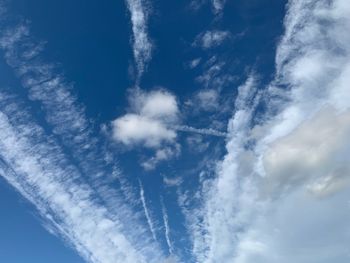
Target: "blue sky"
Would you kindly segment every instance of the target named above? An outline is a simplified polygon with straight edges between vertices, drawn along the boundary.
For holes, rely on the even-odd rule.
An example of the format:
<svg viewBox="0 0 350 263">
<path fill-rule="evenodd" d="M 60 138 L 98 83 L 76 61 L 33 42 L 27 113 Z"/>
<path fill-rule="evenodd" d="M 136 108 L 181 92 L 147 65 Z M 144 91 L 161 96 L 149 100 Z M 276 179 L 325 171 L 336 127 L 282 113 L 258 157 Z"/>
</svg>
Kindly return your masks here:
<svg viewBox="0 0 350 263">
<path fill-rule="evenodd" d="M 349 262 L 350 220 L 350 143 L 350 38 L 350 4 L 348 0 L 248 0 L 153 1 L 149 0 L 102 1 L 70 0 L 52 1 L 0 0 L 0 210 L 0 261 L 8 263 L 73 262 L 108 263 L 113 262 L 198 263 L 262 263 L 293 262 L 308 263 Z"/>
</svg>

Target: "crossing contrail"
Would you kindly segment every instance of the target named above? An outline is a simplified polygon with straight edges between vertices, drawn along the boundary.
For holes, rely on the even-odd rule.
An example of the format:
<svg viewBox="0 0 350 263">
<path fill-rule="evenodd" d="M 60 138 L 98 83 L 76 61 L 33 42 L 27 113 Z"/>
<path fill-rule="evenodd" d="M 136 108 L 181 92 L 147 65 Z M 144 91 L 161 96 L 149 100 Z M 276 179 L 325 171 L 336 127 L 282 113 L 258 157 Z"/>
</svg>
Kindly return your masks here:
<svg viewBox="0 0 350 263">
<path fill-rule="evenodd" d="M 185 125 L 176 125 L 171 127 L 177 131 L 185 132 L 194 133 L 205 135 L 220 137 L 225 137 L 228 135 L 226 134 L 228 133 L 219 131 L 209 128 L 210 129 L 202 128 L 204 129 L 200 129 Z"/>
</svg>

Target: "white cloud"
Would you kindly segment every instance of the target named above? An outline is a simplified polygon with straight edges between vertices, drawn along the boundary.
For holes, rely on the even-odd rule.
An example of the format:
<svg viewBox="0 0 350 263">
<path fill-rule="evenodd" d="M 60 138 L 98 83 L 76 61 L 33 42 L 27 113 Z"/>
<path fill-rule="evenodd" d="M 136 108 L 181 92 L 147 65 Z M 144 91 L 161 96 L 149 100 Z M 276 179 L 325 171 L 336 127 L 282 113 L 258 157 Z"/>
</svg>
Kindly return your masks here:
<svg viewBox="0 0 350 263">
<path fill-rule="evenodd" d="M 215 14 L 216 13 L 220 13 L 223 9 L 226 2 L 226 0 L 212 0 L 212 5 L 214 9 Z"/>
<path fill-rule="evenodd" d="M 145 160 L 140 164 L 147 170 L 153 170 L 159 162 L 171 159 L 178 156 L 181 151 L 181 147 L 176 141 L 178 131 L 214 136 L 221 137 L 225 137 L 227 133 L 211 129 L 197 129 L 193 127 L 184 125 L 179 125 L 179 109 L 176 97 L 168 91 L 161 89 L 146 92 L 139 89 L 132 89 L 129 95 L 130 106 L 129 110 L 130 112 L 116 119 L 111 123 L 112 129 L 112 136 L 115 141 L 123 144 L 129 147 L 134 147 L 141 146 L 154 149 L 155 153 L 154 156 Z M 216 95 L 211 93 L 209 94 L 202 94 L 202 99 L 213 102 L 213 98 L 209 98 Z"/>
<path fill-rule="evenodd" d="M 1 97 L 1 103 L 0 124 L 1 128 L 0 141 L 0 152 L 1 158 L 9 168 L 2 176 L 10 183 L 24 196 L 34 204 L 43 217 L 49 224 L 50 229 L 60 236 L 71 245 L 89 262 L 114 262 L 118 261 L 129 262 L 147 262 L 147 257 L 141 254 L 131 241 L 133 235 L 130 231 L 130 237 L 121 233 L 125 230 L 123 221 L 127 219 L 129 223 L 132 221 L 137 224 L 132 218 L 121 218 L 127 208 L 122 206 L 120 200 L 112 198 L 114 202 L 120 204 L 120 215 L 116 216 L 108 210 L 108 207 L 100 205 L 99 200 L 95 199 L 96 190 L 87 183 L 78 170 L 65 155 L 56 142 L 49 137 L 40 126 L 33 124 L 31 119 L 27 119 L 29 115 L 23 114 L 23 108 L 19 109 L 15 103 L 9 104 L 9 100 Z M 156 248 L 152 246 L 151 251 Z"/>
<path fill-rule="evenodd" d="M 207 31 L 203 33 L 202 33 L 198 36 L 197 37 L 195 42 L 199 45 L 204 49 L 208 49 L 219 46 L 220 45 L 228 38 L 230 37 L 230 33 L 227 31 L 214 30 L 210 31 Z"/>
<path fill-rule="evenodd" d="M 257 92 L 249 82 L 241 88 L 236 103 L 236 112 L 229 125 L 229 141 L 227 145 L 227 155 L 219 165 L 216 179 L 205 203 L 204 228 L 208 235 L 197 235 L 194 241 L 195 253 L 199 262 L 272 263 L 283 262 L 320 263 L 349 261 L 349 250 L 346 245 L 350 242 L 348 221 L 350 217 L 348 205 L 350 184 L 349 153 L 349 144 L 346 139 L 350 134 L 349 126 L 350 90 L 349 80 L 350 38 L 346 32 L 350 32 L 350 2 L 345 0 L 326 1 L 320 0 L 290 0 L 285 21 L 286 31 L 278 47 L 276 58 L 276 78 L 264 92 Z M 266 115 L 259 120 L 260 125 L 251 129 L 255 117 L 251 114 L 256 108 L 256 99 L 260 96 L 267 106 Z"/>
<path fill-rule="evenodd" d="M 192 136 L 188 136 L 186 140 L 190 151 L 199 152 L 201 153 L 207 150 L 208 148 L 210 143 L 208 142 L 203 140 L 203 136 L 199 135 L 194 135 Z"/>
<path fill-rule="evenodd" d="M 173 144 L 175 145 L 166 146 L 160 149 L 157 149 L 153 157 L 150 158 L 145 161 L 142 162 L 141 165 L 145 170 L 152 170 L 157 166 L 159 162 L 168 160 L 179 156 L 181 151 L 181 148 L 179 144 Z"/>
<path fill-rule="evenodd" d="M 146 219 L 148 224 L 154 240 L 157 241 L 157 237 L 156 232 L 154 221 L 152 220 L 150 211 L 149 210 L 148 206 L 146 202 L 145 194 L 144 193 L 144 189 L 142 184 L 140 180 L 139 182 L 140 192 L 140 197 L 144 211 Z"/>
<path fill-rule="evenodd" d="M 127 6 L 131 15 L 132 28 L 133 34 L 133 49 L 135 62 L 137 66 L 138 74 L 138 82 L 146 68 L 148 63 L 151 59 L 152 51 L 152 45 L 148 35 L 147 29 L 148 11 L 146 5 L 145 0 L 126 0 Z"/>
<path fill-rule="evenodd" d="M 225 137 L 228 135 L 224 132 L 223 132 L 209 128 L 202 129 L 198 129 L 190 126 L 182 125 L 174 125 L 173 128 L 178 131 L 193 133 L 197 133 L 198 134 L 214 136 L 219 137 Z"/>
<path fill-rule="evenodd" d="M 27 26 L 21 24 L 15 28 L 1 28 L 2 35 L 0 45 L 8 64 L 19 78 L 23 87 L 27 89 L 30 100 L 34 100 L 41 107 L 44 119 L 40 118 L 40 125 L 36 118 L 36 114 L 14 95 L 0 93 L 0 153 L 2 176 L 38 209 L 49 231 L 57 235 L 74 248 L 89 262 L 148 262 L 163 257 L 161 250 L 148 236 L 142 223 L 121 196 L 128 196 L 130 188 L 124 183 L 112 153 L 97 136 L 90 127 L 83 108 L 77 102 L 71 91 L 71 84 L 55 72 L 53 64 L 45 63 L 40 55 L 41 45 L 32 40 Z M 122 187 L 110 188 L 111 180 L 118 180 Z M 140 234 L 145 237 L 139 241 Z"/>
<path fill-rule="evenodd" d="M 224 87 L 228 87 L 233 84 L 234 81 L 237 80 L 237 76 L 230 72 L 230 68 L 227 60 L 223 59 L 223 57 L 217 57 L 216 55 L 212 55 L 208 60 L 203 63 L 203 69 L 204 69 L 200 75 L 196 77 L 196 81 L 200 83 L 205 89 L 209 90 L 214 89 L 219 91 L 223 89 Z"/>
<path fill-rule="evenodd" d="M 149 158 L 140 164 L 147 170 L 153 170 L 159 162 L 167 160 L 180 155 L 180 147 L 176 142 L 177 133 L 173 127 L 179 120 L 179 111 L 177 101 L 175 96 L 169 92 L 163 89 L 154 90 L 149 92 L 145 92 L 138 89 L 132 89 L 129 96 L 130 106 L 129 113 L 116 119 L 112 123 L 112 136 L 114 140 L 127 146 L 132 147 L 141 146 L 154 149 L 155 153 L 153 157 Z"/>
<path fill-rule="evenodd" d="M 202 7 L 207 4 L 210 4 L 212 7 L 213 13 L 216 15 L 221 15 L 223 10 L 226 3 L 226 0 L 191 0 L 189 6 L 191 9 L 195 11 L 200 9 Z"/>
<path fill-rule="evenodd" d="M 189 67 L 192 69 L 196 68 L 200 63 L 201 62 L 201 58 L 195 58 L 197 59 L 193 59 L 193 60 L 189 62 Z"/>
<path fill-rule="evenodd" d="M 169 92 L 163 89 L 155 90 L 148 92 L 143 92 L 138 89 L 131 91 L 130 98 L 130 103 L 132 107 L 132 110 L 142 116 L 155 119 L 160 119 L 168 123 L 176 121 L 179 113 L 178 104 L 175 96 Z"/>
<path fill-rule="evenodd" d="M 206 111 L 210 111 L 215 110 L 219 107 L 219 95 L 217 90 L 211 89 L 200 90 L 196 95 L 196 102 L 198 102 L 199 107 L 204 110 Z"/>
<path fill-rule="evenodd" d="M 183 181 L 184 180 L 180 177 L 170 178 L 172 177 L 163 176 L 163 181 L 166 186 L 171 187 L 177 186 L 181 185 L 181 184 Z"/>
<path fill-rule="evenodd" d="M 129 146 L 137 145 L 140 144 L 146 146 L 144 147 L 156 148 L 160 147 L 163 143 L 170 143 L 174 141 L 176 137 L 176 133 L 172 130 L 168 129 L 161 121 L 142 116 L 142 115 L 131 114 L 127 114 L 117 119 L 112 122 L 113 134 L 113 138 L 117 141 Z"/>
<path fill-rule="evenodd" d="M 132 89 L 129 97 L 131 108 L 129 113 L 116 119 L 112 122 L 113 138 L 117 141 L 129 146 L 143 145 L 143 146 L 151 148 L 159 148 L 166 144 L 171 144 L 175 143 L 176 133 L 170 126 L 178 120 L 179 111 L 176 97 L 170 93 L 164 90 L 156 90 L 148 92 L 144 92 L 138 89 Z"/>
<path fill-rule="evenodd" d="M 172 242 L 170 238 L 170 228 L 168 215 L 167 210 L 165 206 L 163 198 L 161 198 L 161 202 L 162 212 L 164 226 L 165 234 L 164 232 L 165 237 L 168 247 L 170 256 L 173 257 L 174 253 L 174 250 Z"/>
<path fill-rule="evenodd" d="M 347 139 L 350 134 L 350 111 L 337 115 L 334 109 L 330 108 L 326 108 L 318 112 L 316 116 L 300 125 L 291 133 L 287 136 L 280 139 L 272 143 L 264 155 L 263 160 L 266 176 L 265 185 L 266 191 L 271 190 L 281 192 L 287 189 L 307 184 L 310 191 L 317 195 L 322 196 L 338 191 L 343 187 L 349 187 L 350 177 L 350 166 L 349 162 L 350 146 Z"/>
<path fill-rule="evenodd" d="M 177 257 L 171 256 L 169 257 L 163 262 L 161 263 L 176 263 L 179 261 L 175 258 Z"/>
<path fill-rule="evenodd" d="M 198 229 L 198 224 L 191 224 L 190 227 L 193 232 L 193 253 L 197 258 L 197 262 L 229 262 L 232 260 L 234 251 L 233 246 L 236 242 L 236 236 L 231 233 L 238 233 L 242 227 L 250 222 L 250 208 L 240 209 L 241 203 L 245 203 L 248 208 L 251 204 L 246 201 L 251 194 L 252 200 L 254 197 L 254 193 L 250 186 L 249 177 L 245 177 L 246 182 L 240 183 L 240 178 L 237 173 L 238 169 L 237 158 L 244 149 L 242 145 L 247 140 L 246 133 L 249 128 L 249 123 L 254 106 L 245 104 L 251 101 L 255 93 L 256 85 L 254 78 L 252 76 L 243 86 L 239 87 L 239 94 L 236 103 L 236 112 L 234 118 L 230 121 L 227 148 L 228 153 L 224 160 L 221 164 L 217 164 L 218 178 L 212 182 L 204 182 L 204 184 L 211 185 L 204 190 L 202 200 L 206 200 L 199 212 L 193 215 L 196 217 L 203 218 L 200 224 L 202 229 Z M 189 222 L 196 222 L 198 219 L 189 217 Z M 246 190 L 247 194 L 242 195 Z"/>
</svg>

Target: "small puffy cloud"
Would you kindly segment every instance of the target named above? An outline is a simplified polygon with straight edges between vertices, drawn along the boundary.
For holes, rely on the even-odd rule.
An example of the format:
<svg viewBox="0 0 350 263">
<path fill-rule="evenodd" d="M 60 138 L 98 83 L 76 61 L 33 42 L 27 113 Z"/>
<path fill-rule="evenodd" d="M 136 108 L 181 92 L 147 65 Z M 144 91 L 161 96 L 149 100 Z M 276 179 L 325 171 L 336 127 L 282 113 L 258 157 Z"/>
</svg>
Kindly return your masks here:
<svg viewBox="0 0 350 263">
<path fill-rule="evenodd" d="M 163 89 L 155 90 L 148 92 L 143 91 L 139 89 L 132 89 L 129 95 L 130 106 L 129 113 L 116 119 L 111 123 L 112 129 L 112 136 L 115 141 L 129 147 L 133 147 L 140 146 L 153 149 L 155 151 L 154 156 L 141 163 L 141 166 L 146 170 L 152 170 L 160 162 L 170 159 L 179 155 L 181 150 L 176 141 L 177 134 L 173 127 L 178 121 L 179 113 L 178 104 L 175 96 L 169 92 Z"/>
<path fill-rule="evenodd" d="M 135 114 L 126 114 L 112 122 L 113 130 L 113 138 L 117 141 L 129 146 L 140 144 L 144 145 L 144 146 L 153 148 L 158 147 L 164 142 L 172 142 L 176 137 L 176 133 L 172 130 L 168 129 L 161 121 L 154 119 Z"/>
<path fill-rule="evenodd" d="M 163 90 L 157 90 L 147 93 L 137 90 L 133 95 L 131 102 L 134 108 L 140 116 L 145 116 L 151 118 L 157 119 L 161 119 L 168 122 L 176 120 L 179 113 L 177 101 L 175 96 L 167 91 Z"/>
<path fill-rule="evenodd" d="M 230 33 L 227 31 L 214 30 L 210 31 L 206 31 L 206 32 L 199 35 L 196 39 L 195 43 L 200 46 L 204 49 L 208 49 L 221 45 L 226 39 L 230 37 Z"/>
<path fill-rule="evenodd" d="M 167 160 L 179 156 L 181 149 L 180 145 L 176 141 L 178 131 L 194 133 L 213 136 L 225 137 L 227 134 L 211 129 L 197 129 L 190 126 L 180 125 L 179 110 L 177 99 L 174 95 L 164 89 L 160 89 L 147 92 L 137 89 L 132 89 L 129 94 L 129 101 L 130 105 L 128 113 L 118 118 L 111 122 L 112 138 L 117 142 L 131 148 L 139 146 L 148 148 L 153 150 L 155 155 L 141 162 L 141 166 L 146 170 L 153 170 L 159 162 Z M 217 107 L 217 95 L 215 91 L 205 90 L 197 94 L 197 103 L 199 108 L 204 107 Z M 208 146 L 204 141 L 198 146 L 203 148 Z M 194 143 L 193 139 L 191 142 Z"/>
<path fill-rule="evenodd" d="M 176 137 L 176 132 L 172 129 L 169 126 L 177 121 L 179 112 L 177 101 L 175 96 L 169 92 L 161 89 L 148 92 L 141 91 L 140 89 L 134 89 L 130 91 L 129 98 L 131 107 L 129 113 L 116 119 L 112 123 L 113 137 L 116 141 L 128 146 L 142 145 L 149 148 L 158 148 L 164 143 L 173 143 Z"/>
</svg>

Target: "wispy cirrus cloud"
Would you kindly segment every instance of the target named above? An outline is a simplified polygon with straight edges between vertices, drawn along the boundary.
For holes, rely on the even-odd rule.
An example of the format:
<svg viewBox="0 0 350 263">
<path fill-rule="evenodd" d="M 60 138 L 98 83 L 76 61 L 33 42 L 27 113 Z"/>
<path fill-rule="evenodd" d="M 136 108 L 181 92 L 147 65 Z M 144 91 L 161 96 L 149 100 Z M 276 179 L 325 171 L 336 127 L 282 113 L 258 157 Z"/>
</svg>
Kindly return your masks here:
<svg viewBox="0 0 350 263">
<path fill-rule="evenodd" d="M 162 88 L 148 92 L 134 89 L 130 97 L 130 109 L 111 123 L 114 140 L 130 148 L 141 146 L 155 151 L 154 156 L 142 163 L 145 169 L 152 169 L 161 161 L 179 155 L 181 149 L 178 140 L 178 132 L 190 132 L 196 136 L 207 135 L 225 138 L 227 153 L 222 161 L 216 162 L 199 175 L 199 186 L 184 190 L 187 181 L 185 177 L 162 175 L 167 191 L 177 191 L 179 204 L 184 214 L 192 243 L 190 256 L 197 262 L 270 263 L 309 263 L 348 262 L 349 225 L 350 145 L 347 140 L 350 134 L 350 36 L 350 5 L 348 0 L 289 0 L 285 22 L 285 32 L 277 47 L 275 79 L 264 89 L 260 88 L 259 79 L 254 73 L 240 86 L 227 132 L 182 125 L 178 100 L 175 95 Z M 161 240 L 143 185 L 140 180 L 136 192 L 124 179 L 116 164 L 117 160 L 105 141 L 100 137 L 74 95 L 70 84 L 62 74 L 58 74 L 54 64 L 44 62 L 40 54 L 45 45 L 32 40 L 27 24 L 2 30 L 0 44 L 8 64 L 19 78 L 26 93 L 15 95 L 5 90 L 0 92 L 0 174 L 36 207 L 45 220 L 47 228 L 70 244 L 90 263 L 124 262 L 175 262 L 178 242 L 171 207 L 166 207 L 161 197 L 159 216 L 163 221 L 165 254 L 157 241 Z M 147 35 L 147 9 L 143 1 L 131 0 L 127 2 L 132 18 L 134 37 L 134 54 L 139 78 L 145 70 L 150 59 L 152 46 Z M 206 88 L 196 94 L 196 106 L 212 108 L 222 106 L 218 98 L 220 89 L 214 90 L 209 87 L 226 63 L 213 57 L 209 70 L 201 79 Z M 192 148 L 201 146 L 204 152 L 208 147 L 202 136 L 187 139 Z M 208 37 L 208 48 L 220 44 L 217 37 Z M 207 176 L 209 171 L 215 170 L 216 177 Z M 32 110 L 33 101 L 41 110 Z M 214 1 L 219 11 L 221 1 Z M 198 67 L 199 60 L 192 65 Z"/>
<path fill-rule="evenodd" d="M 227 0 L 212 0 L 212 5 L 215 13 L 219 13 L 222 12 L 222 11 L 224 8 L 226 1 Z"/>
<path fill-rule="evenodd" d="M 250 218 L 249 210 L 251 209 L 248 202 L 246 209 L 241 209 L 240 204 L 244 202 L 245 194 L 249 195 L 253 193 L 249 183 L 250 177 L 243 177 L 242 180 L 237 172 L 238 166 L 236 161 L 241 151 L 245 151 L 242 145 L 247 140 L 246 134 L 249 129 L 250 121 L 252 117 L 254 108 L 251 104 L 256 93 L 256 82 L 253 76 L 246 83 L 239 88 L 239 94 L 237 98 L 235 107 L 236 111 L 235 116 L 229 123 L 228 136 L 229 142 L 226 147 L 228 152 L 223 162 L 218 164 L 217 173 L 217 178 L 212 182 L 207 182 L 205 189 L 201 195 L 204 203 L 200 209 L 193 216 L 196 218 L 189 217 L 188 222 L 197 222 L 196 217 L 202 218 L 199 229 L 197 224 L 190 223 L 190 228 L 194 230 L 193 237 L 193 253 L 199 262 L 232 261 L 234 257 L 233 245 L 237 242 L 236 236 L 231 233 L 238 233 L 239 229 L 249 222 Z"/>
<path fill-rule="evenodd" d="M 110 213 L 107 208 L 101 205 L 96 193 L 90 185 L 86 183 L 83 176 L 73 164 L 67 158 L 55 141 L 45 134 L 44 130 L 40 126 L 33 124 L 33 120 L 15 112 L 23 112 L 23 107 L 20 111 L 15 102 L 11 102 L 2 95 L 0 122 L 2 132 L 0 136 L 1 152 L 1 158 L 12 171 L 1 175 L 34 204 L 44 218 L 49 224 L 50 229 L 70 243 L 89 262 L 113 262 L 117 261 L 132 262 L 147 262 L 147 256 L 142 255 L 140 248 L 136 248 L 135 244 L 131 244 L 130 239 L 123 232 L 125 231 L 122 221 L 116 216 Z"/>
<path fill-rule="evenodd" d="M 205 50 L 210 49 L 216 47 L 220 45 L 231 36 L 230 32 L 228 31 L 214 30 L 209 30 L 200 34 L 196 37 L 195 44 L 196 44 Z"/>
<path fill-rule="evenodd" d="M 1 133 L 0 137 L 1 175 L 37 208 L 46 223 L 47 228 L 68 242 L 89 262 L 158 262 L 163 256 L 160 248 L 147 233 L 148 232 L 138 214 L 126 203 L 134 197 L 132 188 L 126 184 L 117 167 L 115 157 L 91 126 L 83 108 L 72 94 L 71 85 L 61 74 L 56 74 L 55 64 L 45 63 L 40 54 L 44 45 L 32 39 L 28 26 L 21 23 L 12 27 L 2 28 L 0 44 L 8 64 L 20 79 L 22 85 L 28 92 L 28 98 L 22 95 L 12 95 L 5 91 L 0 94 L 0 117 Z M 30 101 L 34 101 L 40 105 L 42 112 L 33 111 L 28 105 Z M 139 240 L 140 235 L 144 236 L 143 240 Z M 113 181 L 113 187 L 109 186 Z"/>
<path fill-rule="evenodd" d="M 220 15 L 222 12 L 226 3 L 226 0 L 192 0 L 189 5 L 191 9 L 196 10 L 200 9 L 203 5 L 208 4 L 210 4 L 215 15 Z"/>
<path fill-rule="evenodd" d="M 137 71 L 137 82 L 139 82 L 142 75 L 146 69 L 148 64 L 151 59 L 152 55 L 152 44 L 148 35 L 148 17 L 149 13 L 148 6 L 146 0 L 126 0 L 127 6 L 129 10 L 131 18 L 132 27 L 133 35 L 133 50 Z"/>
<path fill-rule="evenodd" d="M 348 254 L 345 245 L 350 240 L 350 236 L 345 233 L 348 229 L 349 214 L 339 213 L 339 205 L 345 209 L 349 195 L 349 165 L 348 144 L 344 142 L 344 136 L 349 133 L 349 63 L 350 53 L 349 28 L 350 6 L 348 1 L 342 0 L 331 1 L 313 0 L 304 1 L 290 0 L 285 21 L 285 33 L 278 47 L 276 58 L 276 79 L 262 92 L 258 92 L 252 78 L 242 87 L 237 98 L 234 117 L 230 121 L 226 156 L 223 162 L 219 164 L 216 179 L 212 181 L 212 188 L 206 199 L 203 225 L 206 235 L 198 234 L 194 235 L 194 252 L 199 262 L 348 262 Z M 267 109 L 262 117 L 256 118 L 254 113 L 259 105 L 265 105 Z M 329 229 L 324 229 L 325 225 L 329 226 L 333 235 L 329 235 Z M 192 226 L 194 233 L 199 232 Z M 304 229 L 308 229 L 307 238 Z"/>
</svg>

